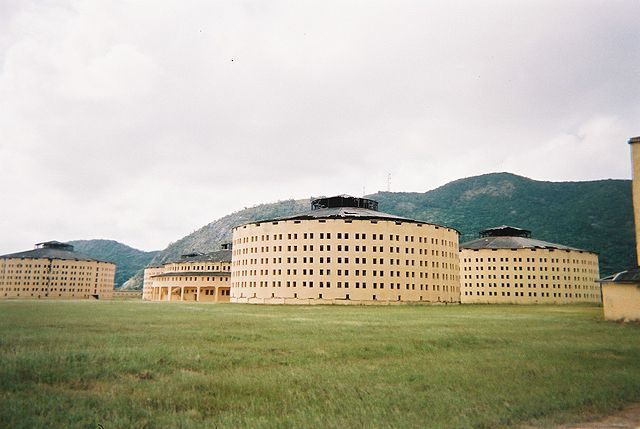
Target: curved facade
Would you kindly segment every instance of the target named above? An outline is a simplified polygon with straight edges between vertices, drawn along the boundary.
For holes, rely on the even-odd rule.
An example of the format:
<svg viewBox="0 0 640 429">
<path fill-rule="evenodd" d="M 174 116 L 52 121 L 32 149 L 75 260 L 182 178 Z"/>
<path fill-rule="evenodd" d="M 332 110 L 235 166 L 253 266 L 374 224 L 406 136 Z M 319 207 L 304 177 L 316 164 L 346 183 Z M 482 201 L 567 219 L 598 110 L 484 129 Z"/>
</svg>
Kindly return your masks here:
<svg viewBox="0 0 640 429">
<path fill-rule="evenodd" d="M 600 287 L 597 281 L 599 277 L 598 257 L 596 253 L 532 239 L 530 231 L 504 226 L 480 232 L 480 239 L 460 245 L 461 284 L 461 303 L 559 304 L 578 303 L 601 303 Z"/>
<path fill-rule="evenodd" d="M 16 298 L 25 299 L 94 299 L 112 298 L 114 291 L 115 264 L 91 258 L 74 251 L 74 246 L 54 241 L 37 244 L 34 250 L 0 256 L 0 299 Z"/>
<path fill-rule="evenodd" d="M 222 250 L 206 254 L 195 253 L 184 255 L 178 260 L 159 265 L 147 267 L 144 272 L 143 299 L 154 301 L 228 302 L 230 298 L 230 276 L 231 250 Z"/>
<path fill-rule="evenodd" d="M 375 201 L 344 196 L 313 200 L 311 211 L 296 216 L 251 223 L 233 228 L 233 245 L 231 275 L 231 301 L 248 303 L 295 304 L 355 304 L 459 302 L 460 292 L 459 285 L 458 232 L 451 228 L 399 217 L 379 212 Z"/>
</svg>

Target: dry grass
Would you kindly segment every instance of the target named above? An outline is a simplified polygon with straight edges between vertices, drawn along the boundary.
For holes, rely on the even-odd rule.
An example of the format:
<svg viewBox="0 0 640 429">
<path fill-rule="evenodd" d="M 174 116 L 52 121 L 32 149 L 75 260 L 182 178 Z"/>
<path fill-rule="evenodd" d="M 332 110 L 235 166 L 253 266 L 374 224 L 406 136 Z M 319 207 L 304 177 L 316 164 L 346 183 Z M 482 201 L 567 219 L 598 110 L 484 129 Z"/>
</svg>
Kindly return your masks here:
<svg viewBox="0 0 640 429">
<path fill-rule="evenodd" d="M 474 427 L 483 428 L 510 427 L 528 424 L 547 426 L 610 412 L 640 398 L 640 326 L 602 322 L 599 307 L 574 306 L 318 307 L 144 303 L 136 301 L 88 302 L 42 302 L 14 301 L 0 303 L 0 427 L 94 427 L 115 428 L 266 427 Z"/>
</svg>

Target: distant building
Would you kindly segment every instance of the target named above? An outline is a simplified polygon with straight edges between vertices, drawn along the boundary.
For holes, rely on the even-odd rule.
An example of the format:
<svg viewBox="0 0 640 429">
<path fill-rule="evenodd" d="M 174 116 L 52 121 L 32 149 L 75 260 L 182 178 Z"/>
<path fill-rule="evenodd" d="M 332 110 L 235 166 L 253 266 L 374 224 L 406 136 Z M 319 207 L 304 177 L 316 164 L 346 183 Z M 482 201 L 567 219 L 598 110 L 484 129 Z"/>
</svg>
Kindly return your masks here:
<svg viewBox="0 0 640 429">
<path fill-rule="evenodd" d="M 640 268 L 637 266 L 605 278 L 601 279 L 603 298 L 604 319 L 611 320 L 640 321 Z M 635 137 L 628 140 L 631 147 L 632 169 L 632 195 L 634 212 L 637 261 L 640 261 L 640 137 Z"/>
<path fill-rule="evenodd" d="M 248 223 L 233 228 L 233 248 L 231 282 L 231 301 L 241 303 L 292 304 L 375 304 L 408 303 L 459 303 L 460 294 L 459 285 L 458 232 L 451 228 L 379 212 L 377 201 L 343 195 L 312 200 L 310 211 L 293 216 Z"/>
<path fill-rule="evenodd" d="M 461 285 L 461 303 L 481 303 L 562 304 L 586 302 L 591 303 L 599 303 L 601 299 L 600 287 L 597 281 L 599 277 L 598 257 L 597 253 L 533 239 L 530 231 L 508 226 L 501 226 L 480 232 L 480 238 L 460 245 Z"/>
<path fill-rule="evenodd" d="M 32 250 L 0 256 L 0 299 L 16 298 L 25 299 L 94 299 L 112 298 L 114 289 L 115 264 L 94 259 L 76 252 L 72 245 L 54 241 L 35 244 L 36 248 Z"/>
<path fill-rule="evenodd" d="M 206 254 L 198 253 L 183 254 L 180 259 L 162 264 L 147 267 L 144 272 L 143 295 L 143 300 L 160 301 L 186 301 L 209 302 L 228 302 L 230 298 L 230 281 L 231 251 L 227 246 L 222 250 Z"/>
</svg>

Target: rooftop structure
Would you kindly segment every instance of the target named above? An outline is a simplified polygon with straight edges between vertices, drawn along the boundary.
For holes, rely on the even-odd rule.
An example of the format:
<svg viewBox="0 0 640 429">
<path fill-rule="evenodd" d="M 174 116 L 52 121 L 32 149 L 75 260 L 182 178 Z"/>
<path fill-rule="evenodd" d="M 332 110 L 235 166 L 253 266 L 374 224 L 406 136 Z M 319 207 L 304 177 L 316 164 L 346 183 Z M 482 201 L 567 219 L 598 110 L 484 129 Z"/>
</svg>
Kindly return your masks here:
<svg viewBox="0 0 640 429">
<path fill-rule="evenodd" d="M 504 236 L 513 237 L 518 237 L 531 238 L 531 231 L 506 225 L 502 225 L 502 226 L 486 229 L 479 233 L 480 238 L 489 237 L 500 237 Z"/>
<path fill-rule="evenodd" d="M 27 298 L 46 299 L 57 298 L 70 299 L 111 298 L 114 290 L 115 264 L 90 257 L 75 251 L 72 245 L 56 241 L 48 241 L 36 244 L 35 249 L 0 256 L 0 298 Z"/>
<path fill-rule="evenodd" d="M 378 210 L 378 202 L 370 199 L 353 197 L 348 195 L 338 195 L 340 196 L 329 197 L 325 197 L 312 200 L 311 205 L 313 210 L 328 208 L 337 208 L 344 207 L 361 208 L 376 211 Z"/>
<path fill-rule="evenodd" d="M 370 304 L 459 302 L 458 232 L 451 228 L 380 212 L 376 200 L 340 195 L 333 197 L 314 199 L 311 203 L 311 210 L 297 215 L 253 222 L 233 228 L 233 245 L 231 302 L 285 304 Z"/>
<path fill-rule="evenodd" d="M 480 231 L 480 238 L 460 245 L 461 287 L 461 303 L 544 303 L 559 304 L 579 302 L 600 302 L 600 291 L 596 281 L 598 277 L 598 255 L 593 252 L 531 238 L 531 231 L 515 227 L 505 225 Z"/>
<path fill-rule="evenodd" d="M 459 245 L 461 249 L 544 249 L 567 250 L 582 252 L 590 252 L 585 250 L 559 244 L 533 239 L 531 231 L 515 227 L 503 225 L 499 227 L 491 228 L 484 230 L 479 233 L 480 238 Z"/>
<path fill-rule="evenodd" d="M 231 262 L 231 249 L 223 249 L 221 250 L 215 251 L 207 253 L 195 252 L 190 253 L 181 255 L 180 259 L 170 262 L 196 262 L 200 261 L 204 262 L 208 261 L 213 262 Z"/>
<path fill-rule="evenodd" d="M 108 262 L 89 257 L 74 250 L 74 246 L 69 244 L 56 241 L 46 241 L 48 242 L 37 243 L 34 249 L 5 255 L 0 255 L 0 259 L 37 259 L 41 258 L 48 259 L 71 260 L 84 261 L 91 261 Z"/>
<path fill-rule="evenodd" d="M 322 219 L 348 219 L 371 220 L 386 220 L 401 223 L 414 223 L 418 224 L 440 226 L 426 222 L 395 215 L 378 211 L 378 202 L 370 199 L 354 197 L 347 195 L 338 195 L 340 196 L 316 198 L 311 201 L 311 210 L 298 214 L 276 218 L 265 219 L 255 222 L 249 222 L 249 224 L 256 224 L 283 221 L 309 220 Z M 451 229 L 456 230 L 449 227 L 445 227 Z"/>
</svg>

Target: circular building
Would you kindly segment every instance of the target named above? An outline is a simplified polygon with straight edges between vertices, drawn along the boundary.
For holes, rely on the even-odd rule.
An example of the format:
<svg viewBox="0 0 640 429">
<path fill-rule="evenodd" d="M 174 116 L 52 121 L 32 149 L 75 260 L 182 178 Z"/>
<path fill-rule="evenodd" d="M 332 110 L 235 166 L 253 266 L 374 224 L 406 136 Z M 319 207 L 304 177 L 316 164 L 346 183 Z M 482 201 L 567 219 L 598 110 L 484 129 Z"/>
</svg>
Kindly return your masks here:
<svg viewBox="0 0 640 429">
<path fill-rule="evenodd" d="M 601 302 L 600 288 L 597 281 L 599 277 L 598 255 L 593 252 L 533 239 L 530 231 L 508 226 L 502 226 L 481 231 L 480 238 L 460 245 L 461 285 L 461 303 L 484 303 L 561 304 L 585 302 L 596 303 Z"/>
<path fill-rule="evenodd" d="M 32 250 L 0 256 L 0 299 L 19 298 L 49 299 L 54 298 L 68 299 L 111 298 L 114 290 L 115 264 L 91 258 L 75 251 L 72 245 L 54 241 L 35 244 L 36 248 Z"/>
<path fill-rule="evenodd" d="M 231 250 L 224 246 L 222 250 L 205 254 L 196 252 L 183 255 L 177 260 L 147 267 L 144 272 L 143 299 L 157 301 L 186 301 L 209 302 L 228 302 L 230 297 L 230 289 L 229 285 L 230 277 Z"/>
<path fill-rule="evenodd" d="M 231 277 L 231 301 L 247 303 L 292 304 L 351 304 L 460 302 L 459 275 L 458 233 L 455 229 L 379 212 L 377 201 L 343 195 L 312 200 L 310 211 L 293 216 L 248 223 L 233 228 L 233 243 Z"/>
</svg>

